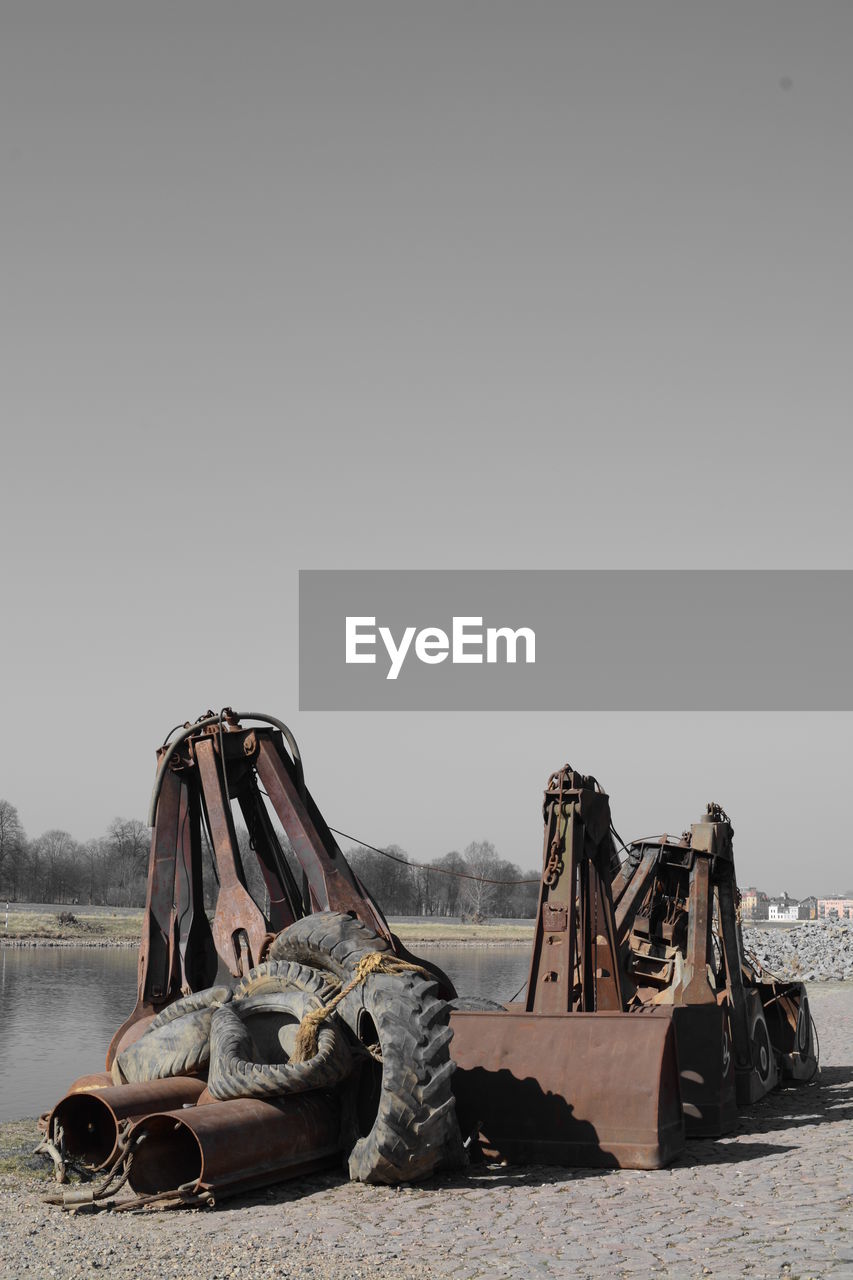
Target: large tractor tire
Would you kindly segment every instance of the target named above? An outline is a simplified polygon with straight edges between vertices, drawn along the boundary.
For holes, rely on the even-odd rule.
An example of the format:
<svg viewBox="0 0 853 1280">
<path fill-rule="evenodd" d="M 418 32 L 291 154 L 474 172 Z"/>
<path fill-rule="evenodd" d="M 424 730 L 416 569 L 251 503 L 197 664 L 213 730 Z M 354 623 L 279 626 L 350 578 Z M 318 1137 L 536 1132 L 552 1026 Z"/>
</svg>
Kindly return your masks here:
<svg viewBox="0 0 853 1280">
<path fill-rule="evenodd" d="M 340 982 L 345 983 L 353 977 L 360 959 L 373 952 L 385 952 L 390 950 L 388 942 L 359 920 L 348 915 L 336 912 L 325 912 L 311 915 L 298 920 L 278 934 L 269 949 L 269 959 L 275 961 L 293 961 L 334 974 Z"/>
<path fill-rule="evenodd" d="M 414 971 L 399 974 L 373 974 L 340 1004 L 338 1011 L 365 1050 L 362 1070 L 348 1100 L 348 1167 L 352 1180 L 390 1184 L 422 1180 L 442 1168 L 457 1167 L 465 1162 L 451 1085 L 454 1064 L 450 1057 L 449 1005 L 436 995 L 436 984 Z"/>
<path fill-rule="evenodd" d="M 465 1161 L 450 1081 L 454 1067 L 448 1051 L 452 1033 L 448 1025 L 450 1006 L 437 995 L 436 981 L 414 971 L 394 974 L 373 973 L 340 1003 L 337 1013 L 363 1048 L 362 1068 L 355 1083 L 348 1089 L 346 1107 L 350 1177 L 358 1181 L 393 1184 L 424 1179 L 441 1168 L 457 1167 Z M 375 951 L 392 954 L 388 942 L 359 920 L 335 911 L 305 917 L 281 932 L 270 947 L 271 961 L 291 960 L 330 973 L 344 985 L 354 977 L 360 960 Z"/>
</svg>

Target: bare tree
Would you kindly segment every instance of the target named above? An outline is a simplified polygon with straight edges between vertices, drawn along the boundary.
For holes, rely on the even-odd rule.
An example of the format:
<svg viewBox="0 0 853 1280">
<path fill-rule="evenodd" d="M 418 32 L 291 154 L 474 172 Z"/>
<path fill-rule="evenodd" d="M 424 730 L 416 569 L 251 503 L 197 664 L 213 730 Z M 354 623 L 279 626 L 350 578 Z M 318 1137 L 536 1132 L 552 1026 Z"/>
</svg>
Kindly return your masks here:
<svg viewBox="0 0 853 1280">
<path fill-rule="evenodd" d="M 26 845 L 26 837 L 17 810 L 10 802 L 0 799 L 0 884 L 7 893 L 12 892 L 14 897 L 21 871 Z"/>
<path fill-rule="evenodd" d="M 496 886 L 487 881 L 497 879 L 496 870 L 498 863 L 497 855 L 494 845 L 487 841 L 469 843 L 464 852 L 465 868 L 469 875 L 476 878 L 462 880 L 462 898 L 466 911 L 476 922 L 485 918 L 490 914 L 495 897 Z"/>
<path fill-rule="evenodd" d="M 110 853 L 108 840 L 104 837 L 97 837 L 88 841 L 79 847 L 79 857 L 83 875 L 82 892 L 90 905 L 97 903 L 102 904 L 110 901 Z"/>
<path fill-rule="evenodd" d="M 149 828 L 138 819 L 125 819 L 117 817 L 109 825 L 105 839 L 105 846 L 115 888 L 115 895 L 122 900 L 116 905 L 138 905 L 144 901 L 151 836 Z"/>
<path fill-rule="evenodd" d="M 436 861 L 434 865 L 445 873 L 435 874 L 432 878 L 434 886 L 434 913 L 445 917 L 460 915 L 462 908 L 462 887 L 464 880 L 460 878 L 460 873 L 466 872 L 466 863 L 461 854 L 452 850 Z"/>
<path fill-rule="evenodd" d="M 49 902 L 63 902 L 76 897 L 79 888 L 80 868 L 77 844 L 68 832 L 60 829 L 52 829 L 42 834 L 33 844 L 35 854 L 31 864 L 34 875 L 31 891 L 34 900 Z"/>
</svg>

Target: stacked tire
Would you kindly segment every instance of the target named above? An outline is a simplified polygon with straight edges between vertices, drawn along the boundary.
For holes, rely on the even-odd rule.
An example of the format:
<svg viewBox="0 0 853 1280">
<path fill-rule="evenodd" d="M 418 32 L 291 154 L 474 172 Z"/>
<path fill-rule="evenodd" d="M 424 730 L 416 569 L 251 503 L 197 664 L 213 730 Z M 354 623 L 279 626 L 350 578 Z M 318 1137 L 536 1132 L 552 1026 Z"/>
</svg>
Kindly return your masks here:
<svg viewBox="0 0 853 1280">
<path fill-rule="evenodd" d="M 412 970 L 397 974 L 374 973 L 342 1000 L 337 1010 L 361 1055 L 360 1069 L 347 1095 L 345 1108 L 349 1174 L 354 1181 L 390 1184 L 420 1180 L 441 1169 L 460 1166 L 464 1161 L 451 1084 L 454 1067 L 449 1050 L 452 1033 L 449 1024 L 450 1006 L 438 996 L 436 981 Z M 351 981 L 360 959 L 375 951 L 391 951 L 387 943 L 357 919 L 338 913 L 320 913 L 298 921 L 277 936 L 269 951 L 272 958 L 291 958 L 327 971 L 344 983 Z"/>
<path fill-rule="evenodd" d="M 294 1036 L 305 1014 L 321 1009 L 354 978 L 360 959 L 377 952 L 392 954 L 389 943 L 351 916 L 330 912 L 304 917 L 279 934 L 270 947 L 269 958 L 231 988 L 217 987 L 193 994 L 167 1007 L 140 1038 L 119 1056 L 116 1067 L 126 1081 L 208 1071 L 208 1094 L 216 1101 L 250 1096 L 269 1100 L 287 1093 L 318 1089 L 334 1090 L 342 1101 L 342 1143 L 352 1180 L 390 1184 L 416 1181 L 465 1162 L 450 1082 L 454 1067 L 450 1054 L 450 1005 L 439 996 L 436 980 L 413 968 L 395 973 L 371 972 L 319 1023 L 317 1051 L 303 1063 L 293 1057 Z"/>
</svg>

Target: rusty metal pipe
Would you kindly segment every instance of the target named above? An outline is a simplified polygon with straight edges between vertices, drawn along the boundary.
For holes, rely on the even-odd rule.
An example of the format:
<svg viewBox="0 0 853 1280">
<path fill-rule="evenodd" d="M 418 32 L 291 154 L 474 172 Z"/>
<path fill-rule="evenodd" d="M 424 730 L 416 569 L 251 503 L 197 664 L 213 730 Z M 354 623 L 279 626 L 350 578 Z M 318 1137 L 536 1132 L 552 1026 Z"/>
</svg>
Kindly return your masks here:
<svg viewBox="0 0 853 1280">
<path fill-rule="evenodd" d="M 339 1099 L 325 1092 L 290 1095 L 275 1101 L 240 1099 L 150 1114 L 134 1123 L 128 1143 L 134 1148 L 129 1183 L 137 1195 L 163 1194 L 187 1187 L 192 1195 L 204 1190 L 227 1195 L 310 1173 L 339 1163 L 341 1150 Z"/>
<path fill-rule="evenodd" d="M 84 1075 L 76 1079 L 66 1090 L 66 1094 L 74 1094 L 99 1090 L 115 1087 L 115 1081 L 110 1072 L 98 1072 Z"/>
<path fill-rule="evenodd" d="M 115 1155 L 118 1147 L 121 1122 L 149 1114 L 158 1108 L 167 1109 L 194 1105 L 205 1084 L 204 1080 L 188 1077 L 177 1077 L 109 1087 L 79 1088 L 81 1082 L 93 1077 L 82 1077 L 53 1109 L 48 1120 L 48 1134 L 54 1134 L 56 1124 L 62 1126 L 65 1151 L 68 1157 L 93 1170 L 105 1167 Z"/>
</svg>

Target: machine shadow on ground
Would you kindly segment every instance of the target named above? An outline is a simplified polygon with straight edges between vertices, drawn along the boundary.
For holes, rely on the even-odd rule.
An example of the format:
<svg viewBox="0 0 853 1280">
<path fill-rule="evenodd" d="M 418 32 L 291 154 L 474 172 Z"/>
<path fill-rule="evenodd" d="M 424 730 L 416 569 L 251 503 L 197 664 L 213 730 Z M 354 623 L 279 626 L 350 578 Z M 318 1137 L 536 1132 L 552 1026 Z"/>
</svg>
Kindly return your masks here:
<svg viewBox="0 0 853 1280">
<path fill-rule="evenodd" d="M 821 1068 L 818 1078 L 808 1086 L 784 1085 L 748 1109 L 739 1113 L 736 1134 L 758 1134 L 780 1129 L 792 1129 L 805 1126 L 817 1126 L 853 1120 L 853 1066 L 841 1065 Z"/>
<path fill-rule="evenodd" d="M 853 1119 L 853 1066 L 822 1067 L 819 1079 L 807 1087 L 784 1087 L 739 1114 L 737 1131 L 720 1138 L 690 1138 L 685 1152 L 668 1167 L 674 1170 L 720 1164 L 734 1165 L 786 1154 L 796 1149 L 795 1144 L 769 1141 L 743 1141 L 746 1135 L 759 1135 L 777 1130 L 844 1122 Z M 609 1176 L 618 1171 L 611 1168 L 566 1168 L 557 1166 L 496 1164 L 482 1160 L 471 1164 L 464 1170 L 442 1173 L 424 1182 L 413 1184 L 412 1190 L 423 1193 L 470 1189 L 550 1186 Z M 346 1175 L 331 1172 L 311 1177 L 299 1184 L 286 1184 L 227 1200 L 226 1207 L 235 1208 L 257 1204 L 283 1204 L 300 1200 L 347 1184 Z"/>
</svg>

